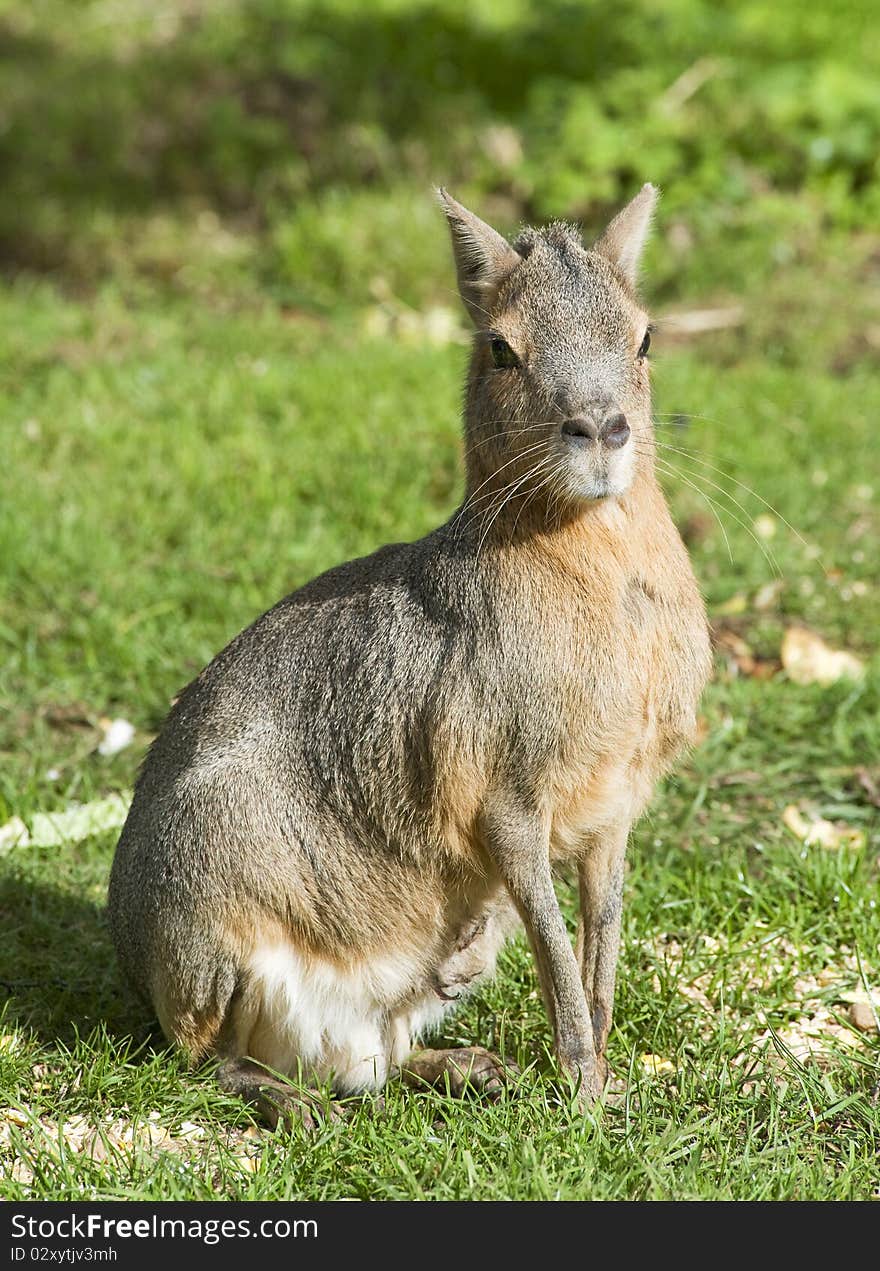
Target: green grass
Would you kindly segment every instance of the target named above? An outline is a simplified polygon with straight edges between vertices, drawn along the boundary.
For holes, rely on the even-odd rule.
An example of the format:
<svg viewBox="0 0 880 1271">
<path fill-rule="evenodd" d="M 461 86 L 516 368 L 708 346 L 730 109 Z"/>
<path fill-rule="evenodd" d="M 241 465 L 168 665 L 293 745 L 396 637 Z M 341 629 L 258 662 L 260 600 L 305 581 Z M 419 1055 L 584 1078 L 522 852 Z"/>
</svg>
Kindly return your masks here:
<svg viewBox="0 0 880 1271">
<path fill-rule="evenodd" d="M 869 786 L 880 778 L 880 687 L 878 287 L 876 53 L 860 38 L 869 9 L 853 2 L 831 19 L 793 4 L 634 3 L 595 43 L 599 6 L 472 5 L 358 4 L 187 5 L 131 5 L 124 24 L 109 5 L 12 2 L 0 18 L 5 193 L 0 214 L 0 439 L 0 823 L 130 789 L 138 762 L 176 692 L 230 637 L 277 598 L 334 562 L 430 529 L 452 511 L 461 489 L 458 408 L 466 348 L 428 340 L 411 315 L 455 306 L 445 231 L 427 188 L 440 179 L 507 228 L 524 216 L 582 215 L 597 229 L 608 207 L 647 178 L 667 187 L 645 282 L 659 316 L 654 391 L 672 473 L 664 478 L 715 620 L 772 661 L 787 626 L 805 624 L 866 662 L 865 678 L 824 687 L 742 675 L 722 653 L 703 707 L 705 740 L 664 785 L 633 839 L 611 1060 L 622 1094 L 586 1118 L 575 1113 L 549 1059 L 549 1031 L 526 946 L 512 944 L 497 976 L 450 1023 L 446 1038 L 502 1048 L 525 1072 L 498 1105 L 389 1088 L 383 1111 L 368 1102 L 308 1143 L 251 1131 L 248 1113 L 164 1048 L 151 1017 L 121 986 L 102 916 L 114 834 L 57 847 L 15 847 L 0 857 L 0 1108 L 0 1187 L 2 1197 L 860 1198 L 877 1195 L 879 1041 L 847 1026 L 847 996 L 880 978 L 880 813 Z M 798 843 L 781 821 L 790 803 L 862 833 L 862 845 L 830 850 Z M 741 304 L 743 323 L 688 340 L 674 319 L 683 310 Z M 722 49 L 724 66 L 671 115 L 661 96 L 690 66 Z M 133 721 L 136 743 L 111 759 L 96 753 L 102 716 Z M 125 1147 L 125 1127 L 154 1125 L 154 1142 Z M 718 500 L 730 551 L 709 507 L 690 481 Z M 110 1146 L 82 1149 L 99 1125 Z M 560 896 L 573 916 L 571 883 L 560 878 Z M 590 44 L 596 65 L 567 52 Z M 379 93 L 376 67 L 396 67 Z"/>
</svg>

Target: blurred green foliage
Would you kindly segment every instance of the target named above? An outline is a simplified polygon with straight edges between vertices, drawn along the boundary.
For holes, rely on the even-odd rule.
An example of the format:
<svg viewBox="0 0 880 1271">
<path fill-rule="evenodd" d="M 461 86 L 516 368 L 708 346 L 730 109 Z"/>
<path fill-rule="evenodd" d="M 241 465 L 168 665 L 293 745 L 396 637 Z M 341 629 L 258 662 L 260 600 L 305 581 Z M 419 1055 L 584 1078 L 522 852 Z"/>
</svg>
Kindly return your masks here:
<svg viewBox="0 0 880 1271">
<path fill-rule="evenodd" d="M 192 286 L 206 255 L 241 282 L 236 265 L 291 304 L 363 303 L 378 254 L 394 288 L 411 301 L 428 293 L 445 263 L 431 228 L 430 183 L 448 184 L 513 225 L 522 218 L 573 217 L 595 222 L 646 178 L 664 186 L 666 218 L 686 209 L 698 245 L 722 232 L 734 243 L 768 222 L 777 232 L 869 229 L 880 221 L 880 52 L 872 0 L 808 7 L 794 0 L 623 0 L 612 8 L 596 0 L 369 0 L 227 0 L 15 1 L 0 16 L 0 159 L 5 193 L 0 208 L 0 258 L 7 266 L 49 269 L 88 284 L 113 269 Z"/>
</svg>

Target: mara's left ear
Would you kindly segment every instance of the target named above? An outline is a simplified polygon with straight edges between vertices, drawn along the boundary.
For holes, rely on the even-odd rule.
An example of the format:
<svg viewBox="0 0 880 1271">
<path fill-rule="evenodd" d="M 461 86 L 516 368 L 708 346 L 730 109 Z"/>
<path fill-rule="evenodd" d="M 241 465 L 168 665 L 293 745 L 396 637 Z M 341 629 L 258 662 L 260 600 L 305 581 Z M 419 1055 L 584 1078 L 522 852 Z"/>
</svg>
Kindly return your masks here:
<svg viewBox="0 0 880 1271">
<path fill-rule="evenodd" d="M 601 254 L 614 265 L 631 285 L 635 284 L 641 255 L 648 235 L 659 194 L 657 187 L 646 183 L 640 191 L 617 215 L 594 246 L 594 250 Z"/>
<path fill-rule="evenodd" d="M 459 203 L 442 187 L 435 191 L 449 224 L 461 298 L 475 326 L 479 329 L 485 326 L 486 312 L 485 306 L 492 291 L 511 270 L 521 263 L 521 258 L 513 247 L 495 230 Z"/>
</svg>

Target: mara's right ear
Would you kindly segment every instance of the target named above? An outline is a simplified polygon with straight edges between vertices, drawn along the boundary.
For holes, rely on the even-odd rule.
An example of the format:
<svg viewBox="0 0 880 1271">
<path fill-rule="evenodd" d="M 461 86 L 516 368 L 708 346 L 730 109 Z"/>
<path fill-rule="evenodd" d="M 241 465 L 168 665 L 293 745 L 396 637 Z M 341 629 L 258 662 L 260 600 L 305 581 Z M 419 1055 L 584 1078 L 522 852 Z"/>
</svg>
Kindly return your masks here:
<svg viewBox="0 0 880 1271">
<path fill-rule="evenodd" d="M 650 230 L 651 222 L 659 194 L 657 187 L 646 183 L 640 191 L 613 219 L 593 248 L 616 266 L 630 285 L 635 285 L 640 258 Z"/>
<path fill-rule="evenodd" d="M 450 228 L 460 294 L 471 319 L 478 328 L 484 325 L 486 316 L 485 303 L 492 291 L 522 259 L 514 248 L 496 231 L 451 197 L 445 189 L 439 187 L 437 194 Z"/>
</svg>

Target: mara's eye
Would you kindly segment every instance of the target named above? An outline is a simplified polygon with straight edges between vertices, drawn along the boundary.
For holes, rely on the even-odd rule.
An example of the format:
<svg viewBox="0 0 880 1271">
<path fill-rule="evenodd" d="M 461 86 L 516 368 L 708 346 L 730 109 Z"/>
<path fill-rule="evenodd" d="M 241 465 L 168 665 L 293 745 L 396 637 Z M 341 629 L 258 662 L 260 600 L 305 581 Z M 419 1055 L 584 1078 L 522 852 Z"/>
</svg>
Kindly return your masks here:
<svg viewBox="0 0 880 1271">
<path fill-rule="evenodd" d="M 519 365 L 519 359 L 506 341 L 499 337 L 492 337 L 490 346 L 493 363 L 496 369 L 513 369 Z"/>
<path fill-rule="evenodd" d="M 651 342 L 651 335 L 650 329 L 646 331 L 638 352 L 637 356 L 640 360 L 643 359 L 647 356 Z"/>
</svg>

